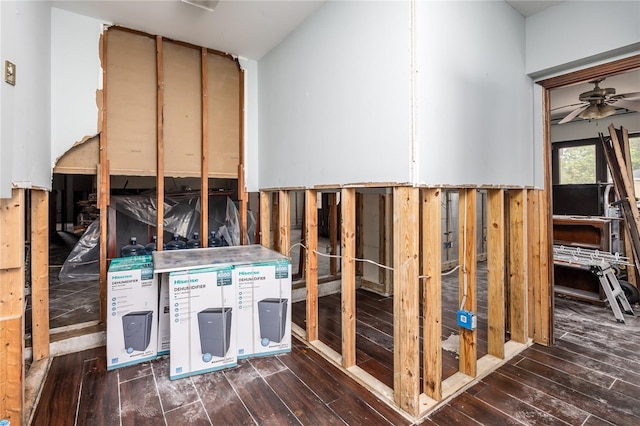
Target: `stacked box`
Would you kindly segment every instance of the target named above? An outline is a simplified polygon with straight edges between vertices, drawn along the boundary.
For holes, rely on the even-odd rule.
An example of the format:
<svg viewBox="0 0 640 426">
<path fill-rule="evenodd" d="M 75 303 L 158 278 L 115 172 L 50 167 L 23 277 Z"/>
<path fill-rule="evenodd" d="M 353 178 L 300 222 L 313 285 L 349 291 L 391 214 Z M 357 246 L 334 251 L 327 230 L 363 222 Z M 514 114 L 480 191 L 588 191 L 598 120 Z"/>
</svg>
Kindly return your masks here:
<svg viewBox="0 0 640 426">
<path fill-rule="evenodd" d="M 171 314 L 169 304 L 169 274 L 157 274 L 160 286 L 158 324 L 158 355 L 165 355 L 170 353 L 170 322 Z"/>
<path fill-rule="evenodd" d="M 236 287 L 233 281 L 232 267 L 227 266 L 213 267 L 170 272 L 168 281 L 170 320 L 170 380 L 217 370 L 237 365 L 236 332 Z"/>
<path fill-rule="evenodd" d="M 274 251 L 274 260 L 234 266 L 234 277 L 238 290 L 237 304 L 238 308 L 238 328 L 244 331 L 238 334 L 237 340 L 238 350 L 238 358 L 244 358 L 290 352 L 291 348 L 291 266 L 288 260 Z"/>
<path fill-rule="evenodd" d="M 151 256 L 146 255 L 112 259 L 107 276 L 107 297 L 108 305 L 107 328 L 107 369 L 109 370 L 154 359 L 157 357 L 158 286 L 156 277 L 153 272 L 153 266 Z"/>
</svg>

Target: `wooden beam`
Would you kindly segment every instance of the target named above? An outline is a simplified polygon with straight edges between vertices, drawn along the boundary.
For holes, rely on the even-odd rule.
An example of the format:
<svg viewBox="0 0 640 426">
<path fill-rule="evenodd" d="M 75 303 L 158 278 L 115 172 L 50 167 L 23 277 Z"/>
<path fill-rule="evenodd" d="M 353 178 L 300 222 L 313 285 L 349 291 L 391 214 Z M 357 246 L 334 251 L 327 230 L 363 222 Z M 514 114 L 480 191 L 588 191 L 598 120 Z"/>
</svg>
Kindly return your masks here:
<svg viewBox="0 0 640 426">
<path fill-rule="evenodd" d="M 356 232 L 356 258 L 364 258 L 364 239 L 362 235 L 363 231 L 364 203 L 364 195 L 361 193 L 356 193 L 356 210 L 355 214 Z M 356 262 L 356 276 L 362 277 L 364 273 L 364 264 L 361 262 Z"/>
<path fill-rule="evenodd" d="M 550 90 L 544 89 L 542 98 L 543 108 L 545 112 L 543 123 L 543 144 L 544 188 L 540 196 L 539 208 L 541 240 L 540 265 L 540 293 L 541 307 L 536 318 L 540 321 L 534 341 L 539 344 L 550 345 L 554 343 L 554 306 L 555 302 L 554 289 L 553 252 L 552 248 L 553 242 L 553 206 L 552 202 L 551 145 Z"/>
<path fill-rule="evenodd" d="M 418 416 L 420 390 L 419 323 L 420 310 L 419 305 L 419 236 L 417 231 L 419 227 L 419 189 L 410 187 L 394 187 L 394 220 L 393 224 L 394 246 L 394 281 L 395 285 L 393 302 L 394 312 L 394 400 L 399 407 L 414 416 Z"/>
<path fill-rule="evenodd" d="M 459 243 L 459 261 L 461 265 L 459 276 L 459 299 L 462 309 L 477 314 L 477 263 L 476 242 L 477 238 L 476 225 L 477 190 L 473 188 L 459 190 Z M 477 329 L 471 330 L 460 327 L 459 372 L 475 378 L 477 372 Z"/>
<path fill-rule="evenodd" d="M 499 358 L 504 358 L 505 329 L 505 241 L 504 218 L 504 191 L 500 189 L 489 189 L 487 193 L 487 257 L 488 305 L 488 353 Z"/>
<path fill-rule="evenodd" d="M 271 194 L 272 198 L 271 209 L 271 213 L 270 217 L 272 221 L 268 229 L 271 229 L 272 233 L 271 239 L 273 246 L 272 248 L 276 251 L 280 251 L 280 238 L 279 234 L 280 230 L 279 220 L 280 222 L 279 203 L 279 193 L 275 191 Z"/>
<path fill-rule="evenodd" d="M 278 248 L 280 253 L 286 256 L 289 256 L 291 242 L 290 235 L 291 222 L 290 217 L 290 192 L 285 190 L 281 190 L 278 192 L 279 232 L 279 241 Z"/>
<path fill-rule="evenodd" d="M 355 218 L 355 195 L 356 193 L 355 188 L 343 188 L 341 192 L 341 249 L 342 259 L 341 266 L 342 272 L 341 276 L 342 288 L 342 366 L 346 369 L 355 365 L 356 322 L 355 279 L 356 275 L 355 262 L 356 233 Z"/>
<path fill-rule="evenodd" d="M 164 185 L 164 93 L 164 71 L 163 48 L 163 40 L 161 36 L 156 36 L 156 57 L 157 79 L 157 102 L 156 107 L 157 111 L 156 122 L 157 123 L 156 144 L 157 161 L 156 166 L 156 194 L 157 200 L 156 223 L 156 250 L 161 251 L 164 244 L 163 240 L 164 234 L 164 195 L 165 190 Z M 205 235 L 202 239 L 206 239 Z"/>
<path fill-rule="evenodd" d="M 101 323 L 106 323 L 106 305 L 107 271 L 108 267 L 107 262 L 108 210 L 110 194 L 110 177 L 107 148 L 108 133 L 107 112 L 107 97 L 108 93 L 107 76 L 107 69 L 108 31 L 103 31 L 101 40 L 102 44 L 102 74 L 103 82 L 102 99 L 101 120 L 102 128 L 100 137 L 99 154 L 98 200 L 100 235 L 99 239 L 100 297 L 99 319 Z"/>
<path fill-rule="evenodd" d="M 307 248 L 305 251 L 306 259 L 305 277 L 307 294 L 306 297 L 306 333 L 307 341 L 313 341 L 318 339 L 318 257 L 317 253 L 318 247 L 318 224 L 317 201 L 317 190 L 307 189 L 305 192 L 305 241 Z"/>
<path fill-rule="evenodd" d="M 337 255 L 337 231 L 338 233 L 337 197 L 336 193 L 328 193 L 329 215 L 329 231 L 330 253 L 332 255 Z M 329 274 L 334 276 L 338 274 L 337 262 L 337 258 L 331 257 L 329 261 Z"/>
<path fill-rule="evenodd" d="M 509 189 L 509 216 L 510 220 L 509 227 L 510 234 L 509 257 L 509 280 L 510 302 L 509 306 L 510 314 L 511 340 L 520 343 L 526 343 L 528 336 L 528 328 L 527 319 L 528 315 L 527 298 L 528 292 L 527 287 L 528 269 L 527 262 L 528 258 L 527 237 L 527 195 L 525 189 Z"/>
<path fill-rule="evenodd" d="M 32 313 L 32 340 L 33 362 L 49 356 L 49 237 L 48 233 L 49 195 L 47 191 L 32 189 L 31 194 L 31 233 L 30 237 L 31 259 L 31 291 Z"/>
<path fill-rule="evenodd" d="M 424 393 L 438 402 L 442 397 L 442 281 L 441 277 L 442 253 L 442 239 L 441 218 L 442 214 L 441 199 L 441 188 L 421 189 L 422 209 L 422 274 L 425 278 L 423 280 L 423 310 L 424 314 L 423 325 L 424 335 L 423 339 Z"/>
<path fill-rule="evenodd" d="M 536 334 L 537 322 L 536 320 L 542 305 L 540 298 L 540 248 L 541 237 L 540 230 L 539 199 L 538 190 L 532 189 L 526 190 L 527 204 L 527 238 L 526 236 L 528 258 L 527 263 L 527 297 L 528 319 L 528 336 L 533 339 Z"/>
<path fill-rule="evenodd" d="M 25 271 L 24 267 L 25 239 L 25 191 L 21 189 L 12 189 L 12 197 L 8 199 L 0 199 L 0 283 L 1 287 L 0 298 L 0 418 L 9 420 L 14 423 L 19 425 L 23 424 L 24 411 L 24 378 L 25 374 L 24 359 L 24 293 Z"/>
<path fill-rule="evenodd" d="M 201 84 L 202 94 L 201 98 L 202 112 L 202 116 L 201 120 L 202 126 L 201 155 L 201 206 L 200 227 L 201 243 L 202 247 L 208 247 L 208 236 L 209 232 L 208 227 L 209 207 L 209 179 L 208 175 L 209 155 L 209 148 L 208 143 L 209 135 L 208 114 L 209 116 L 208 107 L 209 103 L 208 96 L 208 67 L 207 48 L 201 47 Z"/>
<path fill-rule="evenodd" d="M 240 241 L 243 245 L 248 244 L 247 223 L 248 195 L 246 191 L 245 174 L 245 162 L 244 139 L 244 85 L 245 73 L 243 69 L 240 69 L 239 78 L 239 148 L 238 185 L 239 210 L 240 232 Z"/>
<path fill-rule="evenodd" d="M 263 247 L 271 248 L 271 192 L 260 191 L 260 228 L 261 232 L 260 237 L 260 242 Z"/>
<path fill-rule="evenodd" d="M 626 173 L 633 181 L 633 170 L 628 131 L 621 127 L 622 139 L 618 141 L 620 142 L 623 156 L 625 161 L 626 169 L 625 171 L 621 171 L 621 173 Z M 632 238 L 630 231 L 628 227 L 624 227 L 624 247 L 626 256 L 631 260 L 631 264 L 636 265 L 640 263 L 634 259 L 635 255 L 631 242 Z M 637 287 L 638 281 L 637 279 L 638 269 L 634 267 L 628 267 L 627 272 L 627 276 L 626 278 L 628 282 Z M 630 200 L 636 200 L 635 183 L 629 188 L 629 193 L 627 194 Z"/>
</svg>

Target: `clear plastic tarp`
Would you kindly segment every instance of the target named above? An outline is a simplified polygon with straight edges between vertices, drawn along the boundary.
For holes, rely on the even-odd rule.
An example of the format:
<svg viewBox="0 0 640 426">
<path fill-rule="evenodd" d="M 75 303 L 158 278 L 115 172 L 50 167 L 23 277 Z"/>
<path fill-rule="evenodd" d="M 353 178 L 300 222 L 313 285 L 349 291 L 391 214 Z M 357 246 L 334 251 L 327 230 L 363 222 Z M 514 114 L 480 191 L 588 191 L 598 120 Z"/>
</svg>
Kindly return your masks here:
<svg viewBox="0 0 640 426">
<path fill-rule="evenodd" d="M 65 261 L 59 273 L 59 281 L 64 282 L 89 281 L 99 279 L 99 222 L 97 218 L 87 229 L 78 241 Z M 113 224 L 109 223 L 109 232 L 116 231 L 119 242 L 118 247 L 124 245 L 121 239 L 128 240 L 129 234 L 133 234 L 132 229 L 154 227 L 156 223 L 157 202 L 155 194 L 147 195 L 112 196 L 110 206 L 120 218 L 115 230 Z M 166 233 L 175 234 L 184 239 L 188 239 L 198 232 L 201 214 L 201 205 L 200 194 L 165 195 L 164 208 L 164 229 Z M 208 229 L 215 232 L 231 246 L 240 245 L 240 227 L 239 212 L 235 202 L 230 197 L 210 197 L 209 202 Z M 247 241 L 254 242 L 256 223 L 254 215 L 249 211 L 247 217 Z"/>
</svg>

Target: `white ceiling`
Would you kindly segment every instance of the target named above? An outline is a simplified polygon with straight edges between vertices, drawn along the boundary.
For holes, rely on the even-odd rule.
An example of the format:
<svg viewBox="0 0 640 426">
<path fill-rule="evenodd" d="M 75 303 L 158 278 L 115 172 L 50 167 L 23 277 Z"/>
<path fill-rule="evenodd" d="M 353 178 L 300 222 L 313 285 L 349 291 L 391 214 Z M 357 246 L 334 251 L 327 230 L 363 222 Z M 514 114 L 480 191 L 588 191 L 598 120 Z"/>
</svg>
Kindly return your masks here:
<svg viewBox="0 0 640 426">
<path fill-rule="evenodd" d="M 122 26 L 218 50 L 237 56 L 258 60 L 267 53 L 307 19 L 326 0 L 220 0 L 213 12 L 176 0 L 140 0 L 132 1 L 110 0 L 75 0 L 69 1 L 51 0 L 53 6 Z M 551 93 L 551 108 L 577 103 L 579 94 L 592 89 L 593 85 L 585 83 L 555 90 Z M 640 71 L 608 78 L 600 87 L 615 87 L 618 94 L 640 91 Z M 512 0 L 506 2 L 525 17 L 535 14 L 564 2 L 560 1 L 534 1 Z M 571 108 L 554 111 L 552 118 L 562 117 L 570 112 Z"/>
<path fill-rule="evenodd" d="M 320 6 L 325 0 L 221 0 L 213 12 L 176 0 L 138 0 L 134 1 L 106 0 L 65 1 L 51 0 L 52 6 L 72 12 L 102 20 L 118 25 L 165 37 L 206 47 L 250 59 L 258 60 L 281 41 Z"/>
<path fill-rule="evenodd" d="M 70 1 L 52 0 L 53 6 L 73 12 L 103 20 L 118 25 L 218 50 L 238 56 L 258 60 L 279 43 L 319 7 L 326 0 L 220 0 L 213 12 L 186 3 L 179 0 L 140 0 L 132 1 L 110 0 L 74 0 Z M 562 1 L 527 1 L 516 0 L 506 2 L 526 17 L 558 4 Z"/>
</svg>

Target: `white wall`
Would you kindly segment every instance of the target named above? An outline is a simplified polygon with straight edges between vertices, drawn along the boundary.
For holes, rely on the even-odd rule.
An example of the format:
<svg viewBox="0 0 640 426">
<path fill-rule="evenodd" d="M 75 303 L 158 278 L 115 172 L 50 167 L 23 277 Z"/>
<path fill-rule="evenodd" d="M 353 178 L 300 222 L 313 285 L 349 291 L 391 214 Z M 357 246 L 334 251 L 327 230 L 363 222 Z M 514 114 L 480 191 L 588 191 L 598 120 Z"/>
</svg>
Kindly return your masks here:
<svg viewBox="0 0 640 426">
<path fill-rule="evenodd" d="M 600 132 L 606 136 L 609 136 L 608 126 L 612 124 L 617 128 L 623 127 L 627 129 L 630 134 L 640 132 L 640 113 L 632 113 L 630 114 L 617 115 L 598 120 L 578 120 L 559 125 L 555 125 L 551 126 L 551 138 L 552 142 L 568 141 L 597 138 Z"/>
<path fill-rule="evenodd" d="M 640 50 L 640 2 L 636 1 L 566 1 L 532 16 L 526 19 L 526 70 L 528 74 L 537 76 L 546 75 L 578 66 L 590 64 L 594 65 L 598 62 Z"/>
<path fill-rule="evenodd" d="M 78 141 L 97 134 L 98 110 L 96 102 L 96 90 L 102 87 L 102 74 L 99 55 L 99 43 L 103 21 L 72 13 L 56 8 L 51 8 L 51 132 L 52 146 L 50 162 L 52 168 L 60 157 Z"/>
<path fill-rule="evenodd" d="M 0 33 L 2 68 L 4 73 L 4 61 L 8 60 L 16 64 L 16 85 L 12 86 L 4 82 L 4 77 L 0 83 L 1 122 L 0 133 L 0 143 L 2 147 L 0 169 L 0 198 L 10 198 L 11 187 L 38 187 L 47 189 L 51 188 L 50 157 L 51 150 L 50 135 L 50 7 L 49 2 L 0 1 L 1 15 Z"/>
<path fill-rule="evenodd" d="M 525 72 L 525 19 L 504 2 L 487 1 L 463 2 L 416 2 L 416 56 L 418 65 L 416 135 L 419 164 L 419 183 L 461 185 L 471 184 L 524 186 L 535 184 L 535 165 L 542 165 L 541 151 L 535 149 L 533 135 L 533 83 Z"/>
<path fill-rule="evenodd" d="M 371 182 L 409 182 L 411 178 L 411 37 L 411 3 L 402 1 L 358 1 L 354 2 L 327 2 L 286 39 L 259 61 L 259 188 L 308 186 Z"/>
</svg>

